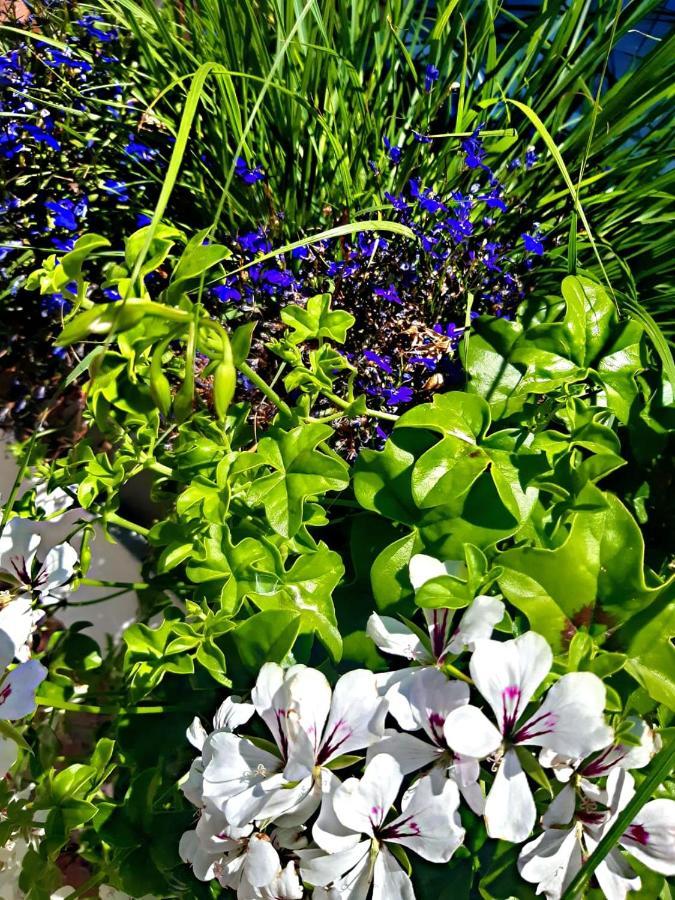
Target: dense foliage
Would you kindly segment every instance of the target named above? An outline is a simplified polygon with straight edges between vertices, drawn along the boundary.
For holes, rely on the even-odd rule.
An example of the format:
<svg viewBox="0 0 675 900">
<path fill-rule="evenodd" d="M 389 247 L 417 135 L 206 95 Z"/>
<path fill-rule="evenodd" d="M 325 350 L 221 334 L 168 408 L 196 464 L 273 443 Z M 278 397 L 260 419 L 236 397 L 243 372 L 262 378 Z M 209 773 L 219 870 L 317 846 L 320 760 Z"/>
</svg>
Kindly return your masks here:
<svg viewBox="0 0 675 900">
<path fill-rule="evenodd" d="M 650 2 L 549 12 L 545 5 L 524 19 L 491 4 L 354 4 L 346 26 L 334 4 L 163 4 L 125 1 L 87 12 L 59 6 L 9 35 L 22 43 L 3 57 L 3 163 L 10 174 L 4 222 L 14 244 L 3 262 L 13 316 L 37 308 L 53 341 L 43 347 L 12 323 L 8 371 L 17 381 L 6 407 L 20 423 L 21 389 L 31 392 L 17 483 L 3 502 L 0 529 L 0 895 L 12 898 L 359 900 L 668 898 L 675 869 L 675 669 L 671 486 L 673 360 L 663 334 L 635 300 L 636 285 L 660 288 L 670 242 L 661 211 L 672 170 L 660 156 L 668 95 L 668 39 L 604 94 L 608 50 L 655 8 Z M 142 542 L 140 581 L 92 578 L 92 542 L 102 530 L 112 542 L 127 532 Z M 104 645 L 88 632 L 89 603 L 137 594 L 137 618 Z M 653 255 L 638 268 L 643 237 L 631 237 L 634 172 L 641 172 L 641 216 L 653 220 Z M 56 96 L 65 116 L 35 105 L 35 96 Z M 97 601 L 77 599 L 83 584 L 111 591 Z M 589 190 L 607 177 L 603 198 Z"/>
</svg>

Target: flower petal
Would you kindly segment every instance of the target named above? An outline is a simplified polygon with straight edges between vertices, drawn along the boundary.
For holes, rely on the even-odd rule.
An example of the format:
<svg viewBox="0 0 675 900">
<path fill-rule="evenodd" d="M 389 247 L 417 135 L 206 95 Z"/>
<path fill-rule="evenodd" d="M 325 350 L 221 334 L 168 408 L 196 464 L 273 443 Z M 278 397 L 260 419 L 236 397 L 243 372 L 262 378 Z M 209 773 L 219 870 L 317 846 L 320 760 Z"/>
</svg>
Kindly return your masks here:
<svg viewBox="0 0 675 900">
<path fill-rule="evenodd" d="M 468 685 L 458 681 L 451 681 L 436 668 L 424 668 L 412 683 L 410 703 L 415 718 L 426 733 L 430 740 L 440 747 L 445 747 L 444 725 L 447 718 L 453 711 L 468 704 L 470 693 Z"/>
<path fill-rule="evenodd" d="M 15 763 L 18 756 L 18 746 L 13 740 L 6 738 L 0 736 L 0 778 L 4 778 L 8 771 Z"/>
<path fill-rule="evenodd" d="M 341 677 L 335 686 L 329 715 L 317 755 L 317 762 L 323 764 L 342 755 L 366 748 L 381 738 L 384 733 L 384 723 L 388 707 L 387 701 L 380 696 L 375 676 L 372 672 L 363 669 L 349 672 Z"/>
<path fill-rule="evenodd" d="M 382 847 L 375 862 L 373 876 L 373 885 L 372 900 L 416 900 L 411 880 L 394 857 L 386 848 Z"/>
<path fill-rule="evenodd" d="M 552 652 L 548 642 L 540 635 L 534 632 L 527 632 L 517 638 L 504 642 L 485 640 L 478 641 L 470 662 L 470 671 L 477 688 L 492 708 L 502 734 L 509 734 L 537 688 L 551 668 Z"/>
<path fill-rule="evenodd" d="M 414 590 L 418 590 L 423 584 L 432 579 L 446 575 L 451 575 L 457 577 L 465 577 L 466 566 L 463 560 L 450 560 L 443 562 L 425 554 L 416 554 L 411 557 L 409 565 L 409 578 Z"/>
<path fill-rule="evenodd" d="M 398 793 L 403 777 L 399 766 L 394 758 L 382 753 L 367 765 L 362 779 L 350 778 L 338 787 L 333 796 L 333 807 L 338 820 L 347 828 L 355 832 L 373 836 L 375 829 L 379 828 L 387 815 Z"/>
<path fill-rule="evenodd" d="M 58 596 L 62 591 L 63 586 L 73 577 L 76 566 L 80 557 L 74 547 L 66 542 L 52 548 L 45 556 L 40 571 L 38 588 L 41 594 L 53 596 Z"/>
<path fill-rule="evenodd" d="M 456 631 L 448 645 L 448 650 L 455 655 L 466 649 L 474 650 L 476 641 L 490 638 L 494 628 L 504 617 L 505 607 L 503 602 L 494 597 L 478 594 L 466 610 L 460 620 Z"/>
<path fill-rule="evenodd" d="M 320 850 L 301 850 L 297 852 L 300 862 L 301 879 L 315 886 L 325 886 L 344 878 L 352 887 L 352 893 L 338 894 L 339 897 L 348 897 L 353 900 L 357 897 L 365 899 L 370 883 L 370 872 L 369 859 L 372 840 L 367 839 L 346 850 L 328 855 Z M 357 885 L 363 891 L 358 894 Z"/>
<path fill-rule="evenodd" d="M 394 618 L 373 613 L 369 618 L 366 629 L 368 635 L 382 652 L 400 656 L 410 660 L 418 660 L 431 661 L 429 654 L 419 638 L 405 624 Z"/>
<path fill-rule="evenodd" d="M 233 732 L 242 725 L 248 722 L 255 712 L 255 706 L 251 703 L 242 702 L 240 697 L 232 695 L 223 702 L 214 715 L 213 724 L 214 730 L 221 730 Z"/>
<path fill-rule="evenodd" d="M 613 737 L 612 729 L 604 722 L 605 687 L 597 676 L 589 672 L 574 672 L 566 675 L 553 685 L 539 708 L 518 730 L 514 737 L 514 742 L 542 746 L 569 757 L 584 757 L 608 745 Z"/>
<path fill-rule="evenodd" d="M 186 736 L 188 740 L 197 750 L 201 751 L 208 735 L 201 722 L 199 717 L 195 717 L 186 731 Z"/>
<path fill-rule="evenodd" d="M 244 877 L 253 887 L 260 888 L 270 883 L 280 870 L 281 866 L 279 856 L 268 837 L 264 835 L 254 834 L 249 839 L 244 868 Z"/>
<path fill-rule="evenodd" d="M 537 884 L 537 894 L 545 893 L 547 900 L 558 900 L 566 888 L 581 868 L 582 860 L 582 849 L 575 829 L 548 829 L 536 839 L 523 847 L 518 859 L 518 867 L 521 877 L 531 883 Z"/>
<path fill-rule="evenodd" d="M 509 841 L 513 843 L 520 843 L 528 837 L 535 823 L 536 809 L 527 778 L 520 764 L 515 750 L 510 749 L 506 753 L 497 771 L 494 782 L 486 800 L 485 817 L 487 833 L 491 837 Z"/>
<path fill-rule="evenodd" d="M 6 634 L 12 642 L 14 650 L 15 657 L 25 645 L 33 631 L 40 614 L 33 611 L 31 598 L 24 595 L 12 600 L 0 609 L 0 631 Z"/>
<path fill-rule="evenodd" d="M 641 880 L 620 853 L 615 849 L 610 851 L 603 861 L 597 867 L 594 874 L 607 900 L 625 900 L 629 892 L 639 890 L 641 886 Z M 585 838 L 588 854 L 592 853 L 598 843 L 586 833 Z"/>
<path fill-rule="evenodd" d="M 458 813 L 459 793 L 457 785 L 447 778 L 438 788 L 430 777 L 426 776 L 420 779 L 405 793 L 401 803 L 402 814 L 382 830 L 382 839 L 400 844 L 412 850 L 420 856 L 432 862 L 447 862 L 464 839 L 464 833 Z"/>
<path fill-rule="evenodd" d="M 574 815 L 576 804 L 576 794 L 574 786 L 568 782 L 561 790 L 553 800 L 543 815 L 541 821 L 542 825 L 546 828 L 552 828 L 567 825 L 571 822 Z"/>
<path fill-rule="evenodd" d="M 392 730 L 384 734 L 383 738 L 368 749 L 367 758 L 367 764 L 380 754 L 387 754 L 396 760 L 403 775 L 409 774 L 434 763 L 438 761 L 443 752 L 440 748 L 411 734 L 401 733 Z"/>
<path fill-rule="evenodd" d="M 359 842 L 360 835 L 344 825 L 338 818 L 334 810 L 333 801 L 336 790 L 340 787 L 341 783 L 337 777 L 330 770 L 323 768 L 321 772 L 322 800 L 319 815 L 312 829 L 312 835 L 315 842 L 321 849 L 328 853 L 336 853 L 354 846 Z"/>
<path fill-rule="evenodd" d="M 647 803 L 638 814 L 620 840 L 621 845 L 633 856 L 652 870 L 667 876 L 675 876 L 675 801 L 668 799 L 656 799 Z"/>
<path fill-rule="evenodd" d="M 21 664 L 7 674 L 4 680 L 0 685 L 0 719 L 19 719 L 34 712 L 36 707 L 35 696 L 36 687 L 47 677 L 47 669 L 34 659 Z"/>
<path fill-rule="evenodd" d="M 466 705 L 458 708 L 450 713 L 445 720 L 444 729 L 445 740 L 450 748 L 455 752 L 479 759 L 487 757 L 498 749 L 502 742 L 502 736 L 498 729 L 494 726 L 480 709 L 471 705 Z"/>
</svg>

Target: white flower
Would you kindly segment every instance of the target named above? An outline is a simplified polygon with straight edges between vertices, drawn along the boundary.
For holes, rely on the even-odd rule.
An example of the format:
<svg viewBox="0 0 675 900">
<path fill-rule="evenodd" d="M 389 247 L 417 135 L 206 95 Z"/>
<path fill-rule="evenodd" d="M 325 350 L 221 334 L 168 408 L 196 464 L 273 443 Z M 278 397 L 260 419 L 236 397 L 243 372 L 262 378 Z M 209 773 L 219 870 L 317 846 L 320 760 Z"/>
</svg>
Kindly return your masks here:
<svg viewBox="0 0 675 900">
<path fill-rule="evenodd" d="M 537 893 L 544 893 L 548 900 L 558 900 L 581 867 L 583 859 L 590 854 L 634 794 L 632 775 L 620 768 L 614 768 L 608 777 L 606 790 L 595 793 L 600 804 L 593 803 L 590 797 L 582 798 L 578 810 L 576 794 L 571 784 L 565 786 L 555 799 L 542 819 L 544 833 L 525 846 L 519 855 L 518 868 L 523 879 L 538 884 Z M 659 799 L 646 804 L 620 839 L 620 845 L 646 866 L 668 877 L 675 874 L 675 800 Z M 628 893 L 640 889 L 641 881 L 618 850 L 614 848 L 595 870 L 595 876 L 607 900 L 624 900 Z"/>
<path fill-rule="evenodd" d="M 619 742 L 611 743 L 598 754 L 590 759 L 570 759 L 545 748 L 540 753 L 539 760 L 542 766 L 551 768 L 559 781 L 566 782 L 575 774 L 586 779 L 606 776 L 614 768 L 635 769 L 645 767 L 661 747 L 661 738 L 653 732 L 646 722 L 637 716 L 632 716 L 627 719 L 630 724 L 630 735 L 640 743 L 627 744 Z"/>
<path fill-rule="evenodd" d="M 299 900 L 303 895 L 303 890 L 298 878 L 294 862 L 290 861 L 283 868 L 278 850 L 273 841 L 273 836 L 259 833 L 233 838 L 222 833 L 210 835 L 210 848 L 204 841 L 205 834 L 199 835 L 199 825 L 196 831 L 184 833 L 180 841 L 179 852 L 182 859 L 192 865 L 195 876 L 204 882 L 216 878 L 222 886 L 237 891 L 238 900 Z"/>
<path fill-rule="evenodd" d="M 99 896 L 100 900 L 132 900 L 132 898 L 127 894 L 113 887 L 106 885 L 101 885 L 99 889 Z M 158 899 L 150 895 L 145 895 L 139 900 L 156 900 Z"/>
<path fill-rule="evenodd" d="M 234 696 L 229 696 L 221 705 L 214 716 L 213 723 L 214 733 L 219 731 L 230 732 L 247 722 L 255 712 L 255 708 L 252 704 L 241 702 L 241 698 Z M 179 785 L 187 800 L 197 807 L 203 807 L 203 776 L 204 764 L 202 756 L 198 756 L 193 762 L 189 771 Z M 201 752 L 208 737 L 207 733 L 198 717 L 195 717 L 186 732 L 187 739 L 195 748 Z"/>
<path fill-rule="evenodd" d="M 63 596 L 66 585 L 73 577 L 78 560 L 78 555 L 75 549 L 67 542 L 52 547 L 43 554 L 38 552 L 44 542 L 41 527 L 49 523 L 39 523 L 20 517 L 14 517 L 7 523 L 0 537 L 0 569 L 19 590 L 37 594 L 42 601 L 48 598 L 58 599 Z"/>
<path fill-rule="evenodd" d="M 20 664 L 8 672 L 7 668 L 15 657 L 16 648 L 10 637 L 5 632 L 0 632 L 0 719 L 7 720 L 13 720 L 23 718 L 36 710 L 35 690 L 48 674 L 46 669 L 36 660 L 31 660 Z"/>
<path fill-rule="evenodd" d="M 26 661 L 30 658 L 31 652 L 30 640 L 40 619 L 44 616 L 44 612 L 40 610 L 34 610 L 32 600 L 29 596 L 21 595 L 14 598 L 7 592 L 0 592 L 0 630 L 9 636 L 15 647 L 15 657 L 21 661 Z"/>
<path fill-rule="evenodd" d="M 534 745 L 547 748 L 568 757 L 583 757 L 606 746 L 612 739 L 612 732 L 603 719 L 605 689 L 600 679 L 592 673 L 578 672 L 567 674 L 553 685 L 537 710 L 525 721 L 521 723 L 526 706 L 551 668 L 552 651 L 544 638 L 532 631 L 504 643 L 488 640 L 478 641 L 470 662 L 470 671 L 476 687 L 492 708 L 499 727 L 494 726 L 478 708 L 469 705 L 460 707 L 450 713 L 445 722 L 445 736 L 449 746 L 461 754 L 481 759 L 497 752 L 497 771 L 485 807 L 486 828 L 490 837 L 519 842 L 525 839 L 531 831 L 536 817 L 534 799 L 516 750 L 518 746 Z"/>
<path fill-rule="evenodd" d="M 272 733 L 281 757 L 257 746 L 252 741 L 221 731 L 210 736 L 204 746 L 204 795 L 220 805 L 229 823 L 239 827 L 253 821 L 285 815 L 282 824 L 290 825 L 304 822 L 317 808 L 330 774 L 322 776 L 322 767 L 338 757 L 367 747 L 383 736 L 387 704 L 378 694 L 375 676 L 367 670 L 355 670 L 339 678 L 332 696 L 329 683 L 321 671 L 297 665 L 286 670 L 274 663 L 266 663 L 261 670 L 252 694 L 253 705 Z"/>
<path fill-rule="evenodd" d="M 484 810 L 484 798 L 478 782 L 479 770 L 478 760 L 453 753 L 445 740 L 444 725 L 447 717 L 453 710 L 469 703 L 469 688 L 467 684 L 457 681 L 449 681 L 439 670 L 428 668 L 421 671 L 414 681 L 403 688 L 408 704 L 408 711 L 414 722 L 414 730 L 424 730 L 427 740 L 408 734 L 402 734 L 392 730 L 387 732 L 384 738 L 369 748 L 367 756 L 368 763 L 378 754 L 385 753 L 395 757 L 404 775 L 432 765 L 431 778 L 447 775 L 455 781 L 469 806 L 480 816 Z M 400 723 L 404 728 L 408 720 L 406 713 L 405 723 Z"/>
<path fill-rule="evenodd" d="M 351 778 L 336 787 L 323 804 L 319 818 L 313 832 L 315 840 L 321 849 L 298 851 L 302 879 L 317 887 L 331 889 L 314 895 L 351 900 L 365 897 L 372 882 L 373 887 L 372 900 L 414 900 L 412 883 L 388 847 L 397 843 L 432 862 L 447 862 L 462 842 L 464 835 L 457 812 L 459 797 L 456 785 L 447 779 L 439 790 L 428 777 L 421 778 L 402 797 L 400 815 L 387 823 L 387 817 L 399 791 L 403 776 L 395 759 L 383 753 L 367 766 L 362 779 Z"/>
</svg>

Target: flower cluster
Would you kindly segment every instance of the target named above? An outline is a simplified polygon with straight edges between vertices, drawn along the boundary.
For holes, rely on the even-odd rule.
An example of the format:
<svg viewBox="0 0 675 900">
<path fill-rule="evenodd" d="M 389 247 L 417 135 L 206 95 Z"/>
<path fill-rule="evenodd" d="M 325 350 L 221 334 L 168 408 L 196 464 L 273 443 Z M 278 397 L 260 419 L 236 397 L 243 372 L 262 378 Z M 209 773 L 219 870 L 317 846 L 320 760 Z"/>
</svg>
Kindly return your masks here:
<svg viewBox="0 0 675 900">
<path fill-rule="evenodd" d="M 370 889 L 377 900 L 413 898 L 413 885 L 403 865 L 408 850 L 433 863 L 447 862 L 464 840 L 460 797 L 474 814 L 484 817 L 488 837 L 521 843 L 530 837 L 539 817 L 528 775 L 538 767 L 550 768 L 564 785 L 540 817 L 543 833 L 522 848 L 518 865 L 523 879 L 537 883 L 548 898 L 558 898 L 580 867 L 582 854 L 592 849 L 631 796 L 632 780 L 627 770 L 645 765 L 656 750 L 652 734 L 641 720 L 633 720 L 631 744 L 623 743 L 604 720 L 605 688 L 596 674 L 577 671 L 552 679 L 552 651 L 544 638 L 532 631 L 504 642 L 492 639 L 493 628 L 503 619 L 504 605 L 497 597 L 477 596 L 453 628 L 451 609 L 425 610 L 428 638 L 397 620 L 372 614 L 367 630 L 382 651 L 406 657 L 411 666 L 380 675 L 359 669 L 341 676 L 332 692 L 322 672 L 300 665 L 264 664 L 249 702 L 230 696 L 219 709 L 208 735 L 197 718 L 188 731 L 189 741 L 201 752 L 181 785 L 186 798 L 200 810 L 197 825 L 180 839 L 180 854 L 199 878 L 236 890 L 239 900 L 302 898 L 310 887 L 315 898 L 364 898 Z M 675 801 L 655 800 L 648 804 L 622 837 L 622 847 L 660 873 L 675 872 Z M 638 878 L 617 850 L 599 874 L 600 885 L 611 900 L 640 885 Z M 418 555 L 411 560 L 411 582 L 416 589 L 441 575 L 458 573 L 461 564 Z M 274 741 L 238 733 L 256 716 L 263 721 Z M 468 678 L 457 665 L 469 650 Z M 345 768 L 357 773 L 342 781 L 337 773 Z M 478 703 L 492 711 L 493 724 Z"/>
<path fill-rule="evenodd" d="M 484 312 L 510 317 L 525 295 L 524 278 L 533 261 L 545 253 L 545 237 L 533 222 L 529 228 L 512 237 L 501 221 L 511 203 L 507 188 L 484 161 L 487 154 L 478 130 L 461 144 L 466 189 L 440 194 L 411 177 L 399 193 L 383 192 L 383 202 L 390 216 L 411 229 L 418 241 L 363 232 L 347 239 L 321 241 L 257 263 L 258 258 L 273 251 L 272 233 L 263 227 L 238 235 L 231 244 L 237 266 L 248 266 L 244 272 L 212 288 L 213 311 L 228 320 L 257 320 L 255 363 L 261 374 L 273 377 L 274 361 L 264 344 L 278 336 L 280 312 L 289 304 L 297 304 L 318 293 L 331 291 L 334 305 L 351 313 L 356 320 L 347 337 L 344 354 L 349 364 L 357 369 L 356 386 L 367 396 L 370 408 L 398 411 L 438 390 L 456 385 L 464 378 L 456 351 L 470 319 Z M 341 442 L 349 456 L 361 445 L 385 435 L 366 420 L 341 423 Z M 250 185 L 265 177 L 260 167 L 250 168 L 239 158 L 236 172 Z M 402 151 L 385 138 L 385 156 L 394 165 Z M 244 389 L 256 400 L 255 393 L 244 383 Z"/>
</svg>

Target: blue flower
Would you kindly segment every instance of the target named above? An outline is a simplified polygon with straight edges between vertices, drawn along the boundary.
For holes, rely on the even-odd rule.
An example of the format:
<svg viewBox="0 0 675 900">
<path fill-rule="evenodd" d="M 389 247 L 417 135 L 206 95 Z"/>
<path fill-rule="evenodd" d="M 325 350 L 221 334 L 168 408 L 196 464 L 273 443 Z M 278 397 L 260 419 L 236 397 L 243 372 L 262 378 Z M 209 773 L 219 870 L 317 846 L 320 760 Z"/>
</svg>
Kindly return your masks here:
<svg viewBox="0 0 675 900">
<path fill-rule="evenodd" d="M 414 394 L 412 388 L 406 385 L 405 385 L 392 389 L 387 388 L 383 392 L 387 406 L 395 406 L 404 403 L 409 403 L 413 398 Z"/>
<path fill-rule="evenodd" d="M 423 365 L 426 369 L 432 370 L 436 368 L 436 362 L 433 358 L 418 356 L 411 356 L 407 359 L 409 363 L 415 365 Z"/>
<path fill-rule="evenodd" d="M 388 155 L 393 164 L 397 165 L 400 161 L 402 156 L 402 149 L 396 146 L 393 146 L 390 142 L 387 136 L 383 137 L 383 142 Z"/>
<path fill-rule="evenodd" d="M 438 79 L 440 74 L 438 68 L 432 64 L 427 64 L 425 72 L 425 90 L 427 93 L 431 92 L 433 86 Z"/>
<path fill-rule="evenodd" d="M 133 134 L 130 134 L 128 143 L 124 146 L 124 153 L 142 161 L 150 161 L 157 155 L 158 151 L 136 140 Z"/>
<path fill-rule="evenodd" d="M 52 245 L 58 250 L 64 252 L 70 252 L 74 248 L 75 238 L 70 238 L 62 239 L 54 237 L 51 240 Z"/>
<path fill-rule="evenodd" d="M 539 235 L 532 235 L 522 232 L 521 237 L 523 241 L 525 251 L 540 256 L 544 254 L 543 238 Z"/>
<path fill-rule="evenodd" d="M 268 284 L 284 287 L 288 287 L 294 284 L 294 278 L 292 273 L 287 270 L 270 269 L 264 273 L 263 278 Z"/>
<path fill-rule="evenodd" d="M 38 45 L 45 50 L 47 55 L 43 58 L 44 64 L 50 68 L 57 68 L 63 66 L 73 69 L 77 69 L 84 73 L 92 71 L 92 67 L 88 62 L 69 55 L 69 51 L 63 52 L 54 47 L 40 42 Z"/>
<path fill-rule="evenodd" d="M 369 167 L 376 176 L 380 176 L 380 171 L 376 164 L 373 160 L 369 160 L 368 165 Z"/>
<path fill-rule="evenodd" d="M 99 28 L 97 23 L 105 23 L 101 16 L 91 14 L 85 14 L 81 19 L 76 20 L 76 24 L 84 28 L 90 36 L 97 40 L 104 42 L 108 42 L 117 40 L 119 36 L 117 29 L 112 26 L 105 29 Z"/>
<path fill-rule="evenodd" d="M 25 132 L 31 136 L 36 142 L 45 144 L 55 151 L 59 151 L 61 147 L 60 143 L 46 129 L 27 123 L 23 127 Z"/>
<path fill-rule="evenodd" d="M 503 199 L 500 197 L 501 190 L 500 188 L 496 188 L 486 195 L 478 196 L 478 199 L 485 203 L 488 208 L 494 209 L 498 209 L 504 212 L 507 212 L 507 206 Z"/>
<path fill-rule="evenodd" d="M 384 197 L 393 207 L 396 210 L 400 212 L 407 212 L 409 209 L 408 205 L 405 200 L 403 194 L 395 195 L 385 191 Z"/>
<path fill-rule="evenodd" d="M 137 213 L 136 218 L 135 225 L 137 229 L 144 227 L 150 224 L 152 220 L 151 217 L 143 213 Z"/>
<path fill-rule="evenodd" d="M 384 357 L 371 350 L 367 349 L 363 351 L 364 358 L 373 364 L 389 374 L 393 374 L 393 370 L 388 357 Z"/>
<path fill-rule="evenodd" d="M 435 214 L 442 211 L 447 212 L 447 207 L 440 201 L 436 197 L 429 188 L 421 189 L 418 182 L 412 178 L 409 182 L 411 197 L 417 201 L 421 208 L 430 213 Z"/>
<path fill-rule="evenodd" d="M 445 325 L 439 321 L 433 327 L 433 331 L 440 335 L 448 338 L 451 340 L 457 340 L 462 334 L 464 328 L 458 328 L 454 322 L 450 322 Z"/>
<path fill-rule="evenodd" d="M 412 133 L 415 141 L 419 143 L 426 144 L 430 144 L 433 140 L 428 136 L 423 134 L 412 129 Z"/>
<path fill-rule="evenodd" d="M 227 302 L 232 301 L 237 302 L 241 300 L 241 292 L 227 284 L 222 285 L 219 285 L 212 288 L 212 292 L 217 299 L 222 302 Z"/>
<path fill-rule="evenodd" d="M 463 140 L 461 145 L 462 149 L 465 154 L 465 162 L 468 168 L 477 168 L 483 166 L 483 160 L 485 156 L 485 151 L 481 140 L 479 136 L 479 132 L 483 126 L 478 126 L 473 132 L 471 136 Z"/>
<path fill-rule="evenodd" d="M 310 256 L 310 248 L 306 245 L 294 248 L 291 252 L 291 257 L 294 259 L 308 259 Z"/>
<path fill-rule="evenodd" d="M 243 250 L 252 254 L 263 253 L 268 252 L 273 248 L 262 228 L 260 228 L 255 231 L 249 232 L 239 236 L 237 240 Z"/>
<path fill-rule="evenodd" d="M 390 284 L 388 288 L 374 288 L 374 294 L 382 299 L 383 299 L 398 305 L 403 305 L 394 284 Z"/>
<path fill-rule="evenodd" d="M 251 185 L 266 178 L 266 173 L 260 166 L 254 165 L 254 168 L 248 168 L 246 161 L 243 157 L 237 157 L 235 168 L 236 175 L 246 184 Z"/>
<path fill-rule="evenodd" d="M 102 291 L 103 295 L 110 301 L 116 301 L 122 299 L 118 288 L 113 286 L 113 287 L 104 288 Z"/>
<path fill-rule="evenodd" d="M 103 183 L 103 187 L 106 192 L 113 195 L 122 202 L 127 202 L 130 198 L 127 192 L 128 186 L 126 182 L 113 179 L 106 179 Z"/>
<path fill-rule="evenodd" d="M 538 159 L 538 153 L 531 146 L 526 152 L 525 157 L 525 168 L 529 169 L 537 163 Z"/>
<path fill-rule="evenodd" d="M 71 303 L 63 297 L 63 293 L 53 293 L 53 294 L 41 297 L 41 307 L 44 314 L 67 313 L 71 307 Z"/>
<path fill-rule="evenodd" d="M 44 205 L 47 210 L 52 213 L 55 227 L 63 228 L 69 231 L 76 231 L 78 227 L 76 204 L 71 200 L 66 199 L 59 201 L 48 201 Z"/>
</svg>

